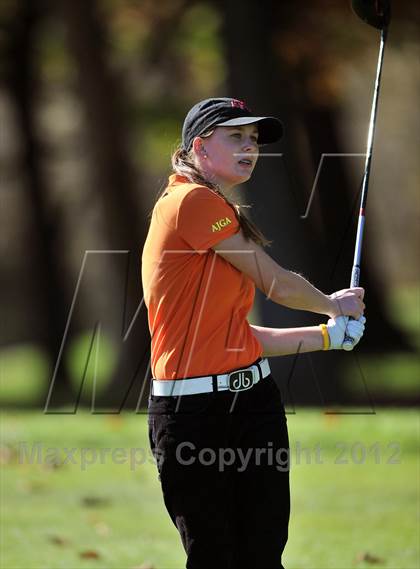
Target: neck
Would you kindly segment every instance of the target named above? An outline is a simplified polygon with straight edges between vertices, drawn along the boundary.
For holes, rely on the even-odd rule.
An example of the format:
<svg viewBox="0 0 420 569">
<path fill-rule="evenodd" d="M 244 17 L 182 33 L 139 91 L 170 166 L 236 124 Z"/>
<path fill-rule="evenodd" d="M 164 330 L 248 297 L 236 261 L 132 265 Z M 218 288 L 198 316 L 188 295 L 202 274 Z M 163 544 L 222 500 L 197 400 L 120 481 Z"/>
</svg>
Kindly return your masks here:
<svg viewBox="0 0 420 569">
<path fill-rule="evenodd" d="M 211 171 L 207 171 L 203 164 L 199 164 L 197 167 L 201 174 L 204 178 L 217 186 L 218 190 L 222 193 L 227 197 L 232 189 L 234 188 L 234 184 L 229 184 L 215 176 Z"/>
</svg>

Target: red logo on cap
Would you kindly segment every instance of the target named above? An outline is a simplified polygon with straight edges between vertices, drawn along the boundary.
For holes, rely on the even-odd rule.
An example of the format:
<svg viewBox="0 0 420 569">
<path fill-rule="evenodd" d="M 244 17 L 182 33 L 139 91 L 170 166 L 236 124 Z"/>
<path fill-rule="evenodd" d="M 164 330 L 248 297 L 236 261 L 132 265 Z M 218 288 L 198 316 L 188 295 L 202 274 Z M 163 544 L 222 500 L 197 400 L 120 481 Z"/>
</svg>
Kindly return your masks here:
<svg viewBox="0 0 420 569">
<path fill-rule="evenodd" d="M 231 106 L 234 107 L 239 108 L 243 110 L 246 110 L 250 112 L 245 103 L 245 102 L 242 101 L 237 99 L 233 99 L 232 101 L 231 99 Z"/>
</svg>

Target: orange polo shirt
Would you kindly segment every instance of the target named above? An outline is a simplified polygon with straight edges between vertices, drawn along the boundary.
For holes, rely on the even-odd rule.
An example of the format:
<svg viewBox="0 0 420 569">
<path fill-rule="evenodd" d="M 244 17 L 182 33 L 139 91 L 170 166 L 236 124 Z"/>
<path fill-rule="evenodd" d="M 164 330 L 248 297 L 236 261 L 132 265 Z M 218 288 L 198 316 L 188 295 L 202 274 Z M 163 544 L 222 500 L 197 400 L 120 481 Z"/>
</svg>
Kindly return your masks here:
<svg viewBox="0 0 420 569">
<path fill-rule="evenodd" d="M 151 368 L 153 377 L 159 379 L 174 379 L 224 373 L 240 367 L 245 367 L 262 355 L 262 347 L 252 332 L 247 317 L 254 301 L 255 287 L 253 281 L 211 249 L 213 245 L 237 232 L 240 227 L 232 207 L 216 192 L 206 187 L 191 183 L 183 176 L 174 174 L 169 177 L 167 194 L 159 199 L 154 208 L 142 255 L 142 281 L 151 338 Z"/>
</svg>

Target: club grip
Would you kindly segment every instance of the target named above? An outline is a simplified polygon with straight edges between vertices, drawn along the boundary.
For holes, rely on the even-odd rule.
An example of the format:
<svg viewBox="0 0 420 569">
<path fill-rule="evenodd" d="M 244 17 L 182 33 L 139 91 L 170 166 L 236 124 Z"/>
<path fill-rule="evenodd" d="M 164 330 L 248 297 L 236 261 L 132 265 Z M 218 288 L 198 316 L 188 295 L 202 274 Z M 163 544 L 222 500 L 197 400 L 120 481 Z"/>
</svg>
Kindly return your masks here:
<svg viewBox="0 0 420 569">
<path fill-rule="evenodd" d="M 354 339 L 351 337 L 346 335 L 344 338 L 342 346 L 343 350 L 347 351 L 351 351 L 353 349 L 354 343 Z M 353 317 L 349 317 L 349 321 L 354 319 Z"/>
<path fill-rule="evenodd" d="M 352 269 L 350 287 L 358 287 L 360 280 L 360 266 L 355 264 Z M 354 341 L 350 336 L 345 335 L 342 346 L 345 351 L 349 351 L 353 349 Z M 349 321 L 355 318 L 349 317 Z"/>
</svg>

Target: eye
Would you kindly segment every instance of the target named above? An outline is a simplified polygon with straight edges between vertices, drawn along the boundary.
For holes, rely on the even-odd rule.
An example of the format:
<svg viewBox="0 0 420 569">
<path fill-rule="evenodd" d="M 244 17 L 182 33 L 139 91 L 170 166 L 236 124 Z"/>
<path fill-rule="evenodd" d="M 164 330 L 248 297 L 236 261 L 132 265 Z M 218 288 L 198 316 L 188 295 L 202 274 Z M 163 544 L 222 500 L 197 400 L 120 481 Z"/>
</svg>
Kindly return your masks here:
<svg viewBox="0 0 420 569">
<path fill-rule="evenodd" d="M 235 133 L 231 134 L 231 136 L 237 138 L 241 138 L 241 133 L 237 132 L 239 133 Z"/>
</svg>

